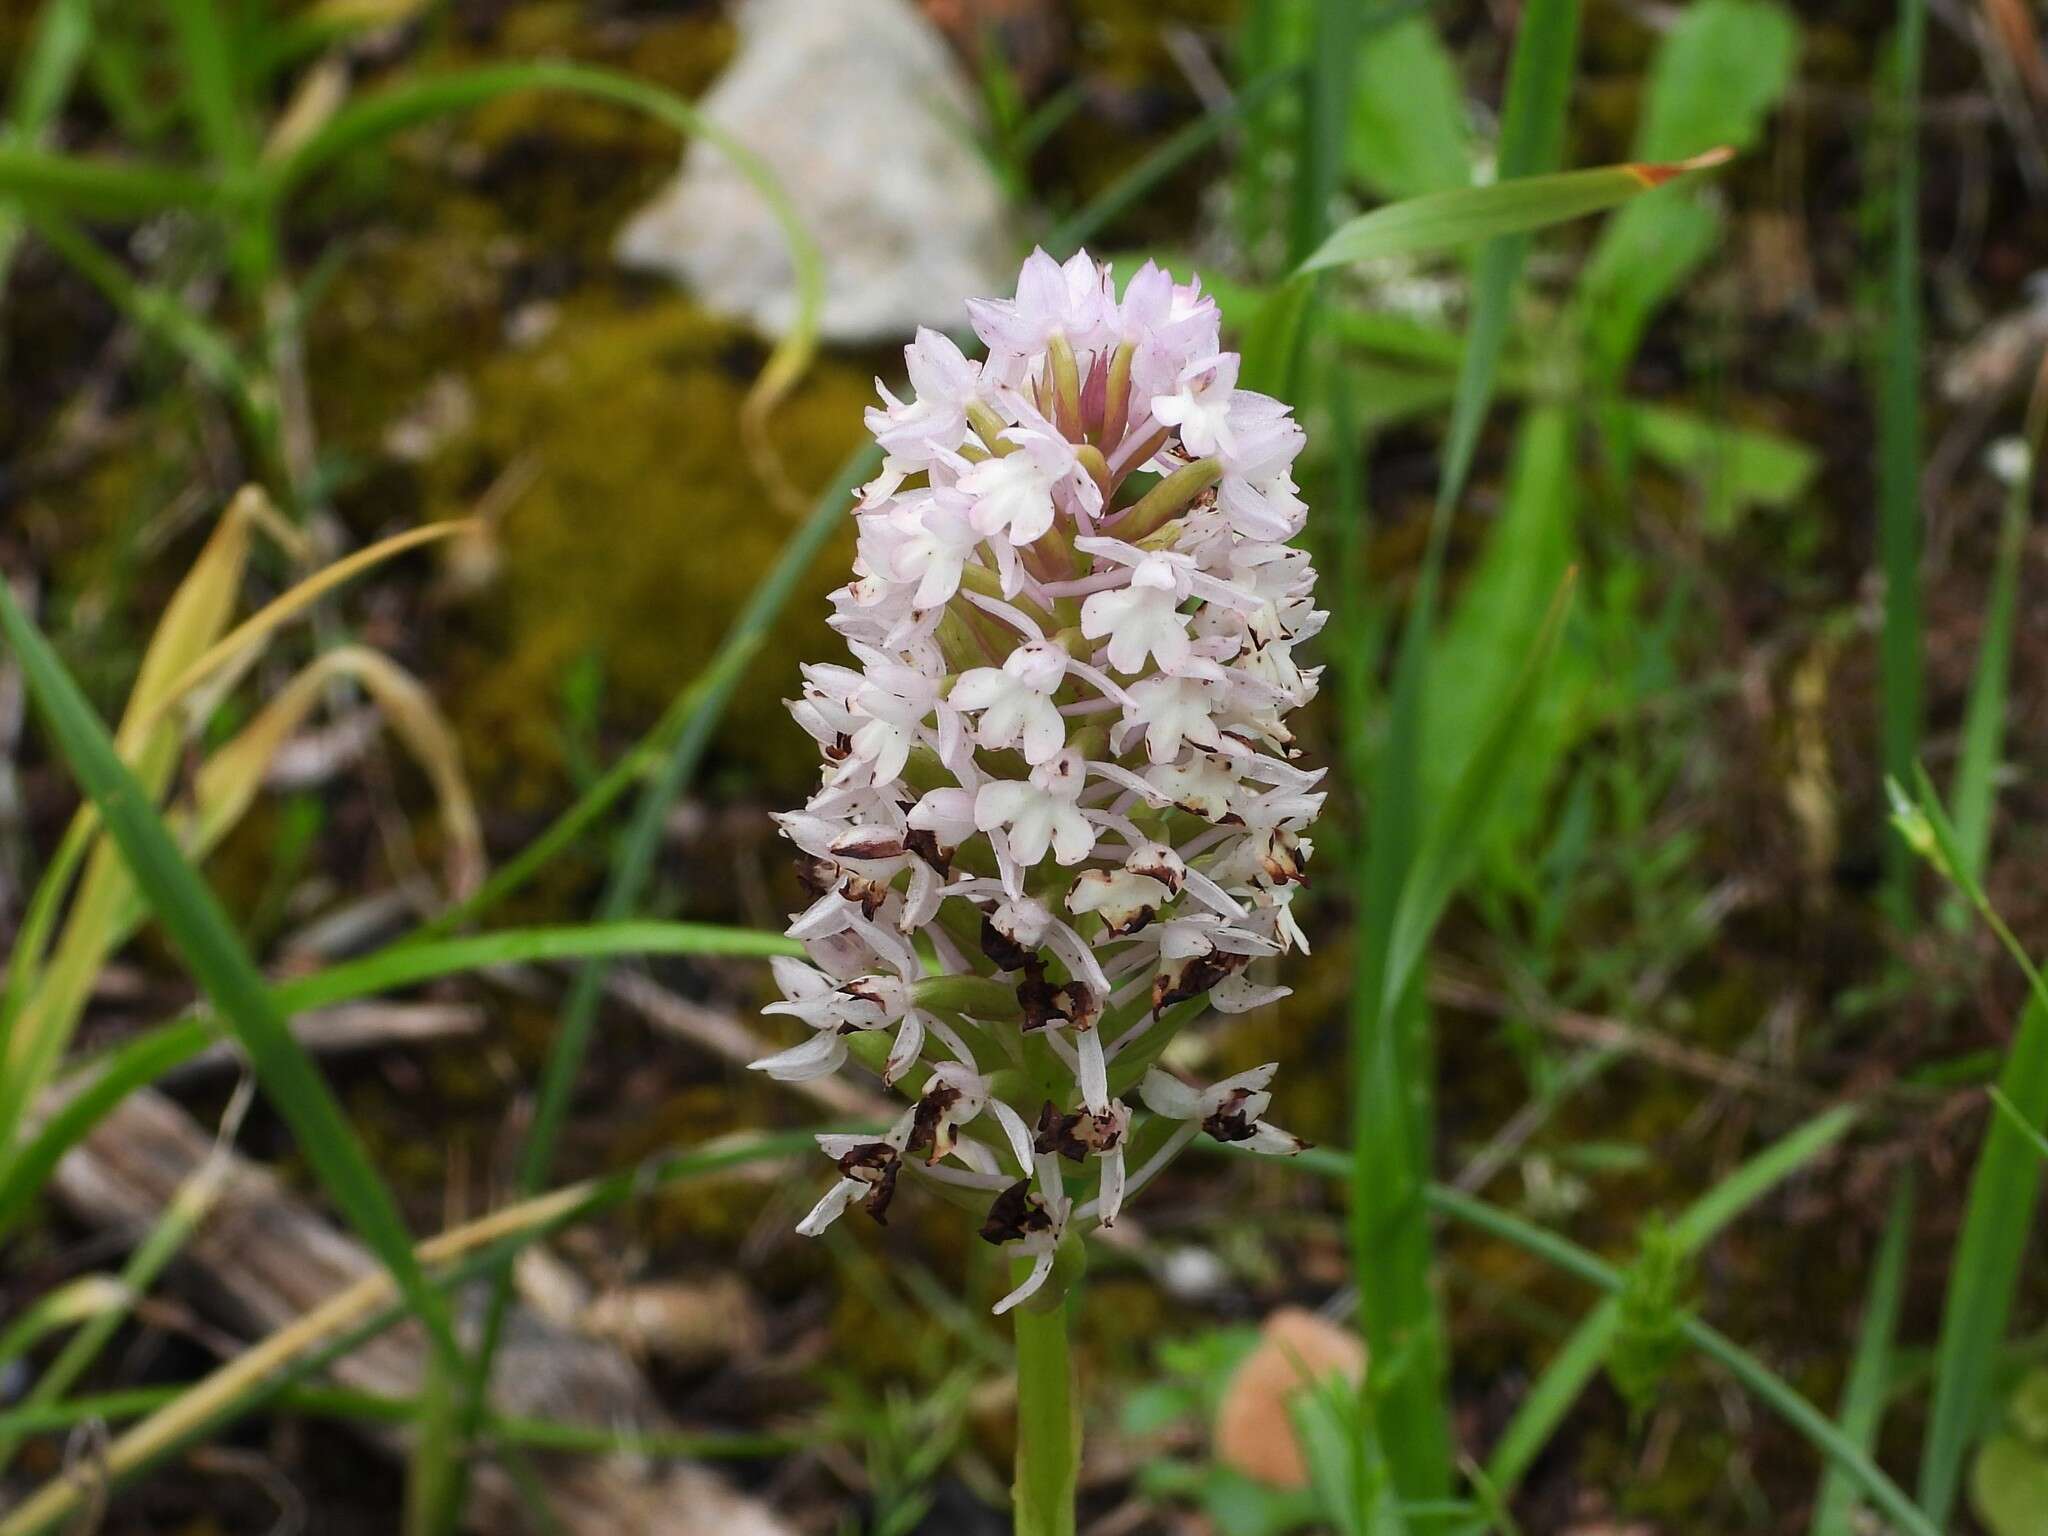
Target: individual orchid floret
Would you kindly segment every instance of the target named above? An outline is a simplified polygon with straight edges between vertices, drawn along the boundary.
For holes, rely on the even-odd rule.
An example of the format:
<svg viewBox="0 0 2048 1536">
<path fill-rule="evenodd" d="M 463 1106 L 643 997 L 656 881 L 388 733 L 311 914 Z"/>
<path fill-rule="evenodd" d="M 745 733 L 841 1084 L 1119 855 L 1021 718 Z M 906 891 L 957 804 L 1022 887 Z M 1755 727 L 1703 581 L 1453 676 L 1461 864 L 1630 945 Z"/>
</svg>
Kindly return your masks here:
<svg viewBox="0 0 2048 1536">
<path fill-rule="evenodd" d="M 1147 1071 L 1139 1092 L 1147 1108 L 1166 1119 L 1190 1123 L 1218 1142 L 1243 1145 L 1247 1150 L 1272 1155 L 1294 1155 L 1304 1149 L 1304 1142 L 1261 1119 L 1272 1098 L 1267 1089 L 1277 1070 L 1277 1063 L 1269 1063 L 1225 1079 L 1205 1090 L 1193 1089 L 1159 1067 Z"/>
<path fill-rule="evenodd" d="M 1266 1122 L 1271 1067 L 1197 1090 L 1149 1064 L 1197 1016 L 1262 1008 L 1287 994 L 1266 972 L 1304 942 L 1296 911 L 1322 797 L 1288 721 L 1317 688 L 1304 648 L 1323 624 L 1308 556 L 1290 545 L 1306 514 L 1292 471 L 1305 437 L 1284 403 L 1242 388 L 1212 299 L 1149 263 L 1119 293 L 1109 271 L 1083 253 L 1061 263 L 1040 252 L 1025 262 L 1014 297 L 969 303 L 984 361 L 928 330 L 906 349 L 906 397 L 884 390 L 867 423 L 886 457 L 859 500 L 853 579 L 832 596 L 831 622 L 852 662 L 808 665 L 792 713 L 820 753 L 816 793 L 777 823 L 798 851 L 808 902 L 787 928 L 809 958 L 774 962 L 782 998 L 764 1011 L 804 1037 L 753 1065 L 774 1079 L 802 1082 L 858 1063 L 911 1101 L 886 1130 L 820 1138 L 836 1176 L 798 1230 L 815 1235 L 856 1205 L 881 1221 L 906 1182 L 985 1211 L 980 1234 L 1018 1262 L 998 1311 L 1050 1308 L 1065 1290 L 1082 1237 L 1117 1215 L 1198 1133 L 1284 1154 L 1300 1144 Z"/>
<path fill-rule="evenodd" d="M 974 734 L 977 744 L 993 750 L 1020 745 L 1026 761 L 1036 767 L 1051 760 L 1065 743 L 1066 731 L 1055 697 L 1066 675 L 1069 660 L 1064 651 L 1043 641 L 1022 644 L 997 668 L 975 668 L 961 675 L 948 696 L 953 708 L 980 715 Z"/>
<path fill-rule="evenodd" d="M 1002 838 L 1002 849 L 1010 863 L 1023 868 L 1039 864 L 1050 848 L 1059 864 L 1072 866 L 1083 862 L 1094 848 L 1095 830 L 1078 806 L 1084 786 L 1085 760 L 1078 751 L 1066 748 L 1032 769 L 1027 782 L 998 781 L 984 784 L 977 793 L 974 812 L 977 829 Z"/>
</svg>

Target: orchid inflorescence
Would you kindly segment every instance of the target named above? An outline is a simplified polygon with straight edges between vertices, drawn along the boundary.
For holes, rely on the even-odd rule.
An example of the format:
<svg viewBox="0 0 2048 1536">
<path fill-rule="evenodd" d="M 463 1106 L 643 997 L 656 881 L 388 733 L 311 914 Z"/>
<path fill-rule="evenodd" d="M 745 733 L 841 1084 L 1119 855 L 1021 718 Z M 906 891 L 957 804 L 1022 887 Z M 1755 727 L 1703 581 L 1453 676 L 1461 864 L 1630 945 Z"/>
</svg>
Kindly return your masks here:
<svg viewBox="0 0 2048 1536">
<path fill-rule="evenodd" d="M 820 787 L 802 811 L 778 817 L 816 900 L 789 924 L 811 959 L 775 962 L 783 1000 L 766 1009 L 809 1025 L 810 1039 L 753 1065 L 790 1082 L 833 1073 L 853 1051 L 915 1100 L 885 1133 L 819 1137 L 841 1176 L 797 1229 L 816 1235 L 856 1201 L 882 1221 L 904 1168 L 987 1214 L 981 1235 L 1034 1260 L 998 1313 L 1042 1290 L 1064 1239 L 1104 1224 L 1200 1132 L 1259 1151 L 1289 1154 L 1302 1144 L 1264 1121 L 1271 1064 L 1198 1090 L 1156 1064 L 1176 1029 L 1205 1005 L 1240 1013 L 1286 994 L 1247 975 L 1253 959 L 1308 947 L 1289 907 L 1310 856 L 1320 773 L 1298 767 L 1286 716 L 1314 696 L 1319 669 L 1300 667 L 1294 649 L 1322 626 L 1307 555 L 1290 545 L 1306 514 L 1289 471 L 1305 437 L 1281 401 L 1237 387 L 1239 356 L 1221 351 L 1215 301 L 1148 263 L 1118 297 L 1111 273 L 1082 252 L 1061 265 L 1040 251 L 1024 262 L 1015 299 L 969 302 L 987 360 L 971 361 L 948 336 L 924 329 L 905 351 L 913 394 L 867 413 L 885 464 L 861 495 L 855 579 L 831 599 L 857 666 L 810 665 L 793 712 L 824 756 Z M 1062 1158 L 1097 1173 L 1069 1184 Z"/>
</svg>

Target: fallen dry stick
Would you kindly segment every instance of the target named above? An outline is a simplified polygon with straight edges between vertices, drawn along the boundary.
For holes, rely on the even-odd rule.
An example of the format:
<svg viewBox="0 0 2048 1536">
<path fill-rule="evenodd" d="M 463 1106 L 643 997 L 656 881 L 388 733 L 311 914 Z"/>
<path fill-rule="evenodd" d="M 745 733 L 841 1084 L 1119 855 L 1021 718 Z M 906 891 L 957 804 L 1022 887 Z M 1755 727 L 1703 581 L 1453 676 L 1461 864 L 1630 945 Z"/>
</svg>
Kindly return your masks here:
<svg viewBox="0 0 2048 1536">
<path fill-rule="evenodd" d="M 50 1483 L 0 1520 L 0 1536 L 28 1536 L 74 1514 L 101 1476 L 119 1477 L 161 1453 L 303 1354 L 372 1316 L 395 1299 L 390 1277 L 361 1246 L 287 1191 L 263 1167 L 231 1155 L 216 1206 L 183 1253 L 184 1268 L 206 1276 L 205 1299 L 233 1314 L 230 1321 L 266 1335 L 164 1408 L 119 1435 L 87 1474 Z M 702 1468 L 672 1463 L 643 1472 L 612 1457 L 538 1460 L 553 1521 L 572 1536 L 792 1536 L 781 1517 Z M 53 1190 L 83 1221 L 123 1230 L 145 1230 L 208 1153 L 212 1139 L 170 1099 L 146 1089 L 131 1097 L 58 1166 Z M 495 1373 L 492 1406 L 496 1411 L 657 1433 L 670 1427 L 642 1376 L 621 1351 L 515 1311 Z M 334 1363 L 331 1375 L 349 1388 L 385 1395 L 415 1397 L 423 1384 L 427 1343 L 416 1322 L 396 1325 Z M 419 1245 L 422 1262 L 437 1266 L 554 1219 L 581 1203 L 589 1190 L 576 1186 L 483 1217 Z M 470 1528 L 495 1533 L 528 1529 L 527 1515 L 508 1478 L 483 1465 L 469 1512 Z"/>
</svg>

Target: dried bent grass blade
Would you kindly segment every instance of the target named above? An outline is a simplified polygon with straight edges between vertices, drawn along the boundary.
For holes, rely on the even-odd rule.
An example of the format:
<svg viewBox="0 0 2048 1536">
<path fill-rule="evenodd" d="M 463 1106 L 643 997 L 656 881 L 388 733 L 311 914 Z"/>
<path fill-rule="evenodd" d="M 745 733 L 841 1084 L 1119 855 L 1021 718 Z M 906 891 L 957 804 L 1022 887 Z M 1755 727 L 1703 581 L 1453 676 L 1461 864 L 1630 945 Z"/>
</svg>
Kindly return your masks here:
<svg viewBox="0 0 2048 1536">
<path fill-rule="evenodd" d="M 177 715 L 178 702 L 211 678 L 219 688 L 250 664 L 280 627 L 343 582 L 408 549 L 472 528 L 470 520 L 435 524 L 382 541 L 318 571 L 224 636 L 247 565 L 253 528 L 274 523 L 276 515 L 261 489 L 248 487 L 235 498 L 168 606 L 149 644 L 114 743 L 148 800 L 158 802 L 167 787 L 188 731 Z M 0 1047 L 0 1149 L 12 1144 L 14 1128 L 63 1058 L 96 975 L 142 919 L 143 905 L 117 848 L 95 838 L 98 814 L 90 804 L 78 811 L 38 890 L 11 964 Z M 482 873 L 482 846 L 474 805 L 461 775 L 453 736 L 419 683 L 376 653 L 352 646 L 315 661 L 248 728 L 201 769 L 187 823 L 197 830 L 185 840 L 188 854 L 203 857 L 247 810 L 271 758 L 317 701 L 321 684 L 338 676 L 351 676 L 374 698 L 433 783 L 449 842 L 449 884 L 458 897 L 474 888 Z M 60 905 L 81 859 L 86 867 L 47 966 L 40 963 Z"/>
<path fill-rule="evenodd" d="M 455 734 L 419 681 L 382 654 L 358 645 L 330 650 L 301 671 L 237 736 L 214 753 L 197 774 L 189 845 L 197 855 L 209 850 L 246 814 L 278 752 L 321 703 L 329 683 L 340 677 L 355 681 L 370 695 L 433 785 L 448 840 L 447 881 L 457 898 L 472 893 L 482 878 L 484 858 L 478 815 L 463 774 Z"/>
</svg>

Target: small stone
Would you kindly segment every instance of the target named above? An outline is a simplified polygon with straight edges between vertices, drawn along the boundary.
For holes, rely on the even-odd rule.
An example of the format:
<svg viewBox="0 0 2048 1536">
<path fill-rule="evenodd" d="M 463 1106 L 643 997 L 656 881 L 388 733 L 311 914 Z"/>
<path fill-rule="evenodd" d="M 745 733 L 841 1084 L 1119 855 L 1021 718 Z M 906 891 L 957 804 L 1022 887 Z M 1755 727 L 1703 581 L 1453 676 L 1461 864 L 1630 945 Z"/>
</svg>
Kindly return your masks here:
<svg viewBox="0 0 2048 1536">
<path fill-rule="evenodd" d="M 1000 288 L 1009 256 L 1000 189 L 972 140 L 977 108 L 956 60 L 931 24 L 905 0 L 750 0 L 739 16 L 740 42 L 734 62 L 699 104 L 705 116 L 762 159 L 780 181 L 825 259 L 823 338 L 859 344 L 909 337 L 919 325 L 956 325 L 967 298 Z M 694 139 L 676 179 L 629 221 L 616 242 L 615 256 L 628 267 L 668 273 L 685 283 L 706 307 L 780 335 L 796 317 L 796 288 L 783 234 L 762 197 L 716 146 Z"/>
<path fill-rule="evenodd" d="M 1355 1333 L 1304 1309 L 1290 1307 L 1274 1311 L 1263 1324 L 1261 1342 L 1238 1369 L 1222 1398 L 1213 1432 L 1216 1459 L 1253 1479 L 1280 1488 L 1307 1488 L 1308 1468 L 1289 1411 L 1290 1400 L 1313 1385 L 1336 1377 L 1354 1386 L 1365 1380 L 1367 1349 Z"/>
</svg>

